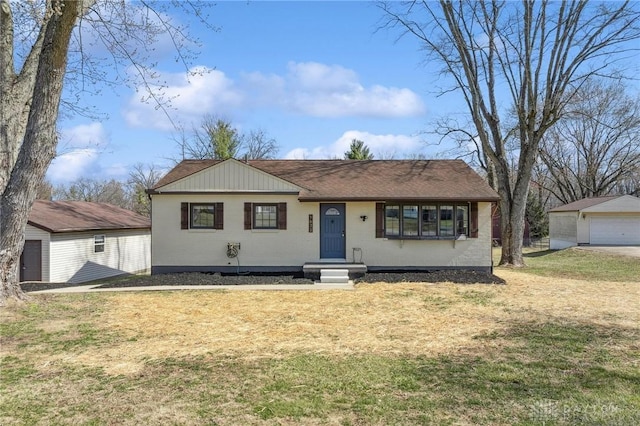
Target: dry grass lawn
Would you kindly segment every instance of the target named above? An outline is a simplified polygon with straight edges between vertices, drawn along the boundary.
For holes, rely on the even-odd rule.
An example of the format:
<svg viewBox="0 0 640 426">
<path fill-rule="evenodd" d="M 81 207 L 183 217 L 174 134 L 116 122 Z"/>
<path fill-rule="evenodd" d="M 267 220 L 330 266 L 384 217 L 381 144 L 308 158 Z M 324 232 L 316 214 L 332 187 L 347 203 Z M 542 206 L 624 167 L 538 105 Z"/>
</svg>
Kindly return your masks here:
<svg viewBox="0 0 640 426">
<path fill-rule="evenodd" d="M 558 319 L 633 328 L 639 328 L 640 321 L 640 285 L 630 282 L 589 282 L 578 280 L 537 277 L 513 270 L 499 270 L 495 273 L 507 281 L 509 285 L 399 284 L 360 284 L 355 291 L 202 291 L 115 293 L 104 297 L 104 304 L 93 320 L 98 327 L 123 336 L 110 347 L 83 348 L 81 352 L 59 354 L 60 360 L 87 366 L 103 367 L 110 374 L 136 374 L 149 360 L 210 354 L 252 359 L 282 357 L 297 353 L 336 355 L 365 354 L 427 356 L 461 353 L 482 353 L 485 342 L 477 341 L 476 336 L 498 331 L 518 320 L 532 321 Z M 53 322 L 45 326 L 52 330 L 67 326 Z M 53 360 L 47 355 L 41 362 L 50 364 Z M 38 358 L 37 349 L 30 357 Z"/>
<path fill-rule="evenodd" d="M 0 424 L 15 425 L 81 424 L 102 425 L 174 424 L 251 425 L 474 424 L 595 424 L 640 425 L 640 261 L 617 263 L 606 257 L 591 269 L 605 269 L 598 277 L 588 280 L 563 275 L 570 269 L 554 266 L 563 276 L 536 275 L 538 271 L 501 269 L 495 271 L 508 285 L 455 285 L 451 283 L 358 284 L 355 290 L 301 291 L 174 291 L 36 295 L 29 304 L 0 309 Z M 553 261 L 576 263 L 573 252 L 530 259 L 545 275 Z M 606 267 L 624 272 L 607 274 Z"/>
</svg>

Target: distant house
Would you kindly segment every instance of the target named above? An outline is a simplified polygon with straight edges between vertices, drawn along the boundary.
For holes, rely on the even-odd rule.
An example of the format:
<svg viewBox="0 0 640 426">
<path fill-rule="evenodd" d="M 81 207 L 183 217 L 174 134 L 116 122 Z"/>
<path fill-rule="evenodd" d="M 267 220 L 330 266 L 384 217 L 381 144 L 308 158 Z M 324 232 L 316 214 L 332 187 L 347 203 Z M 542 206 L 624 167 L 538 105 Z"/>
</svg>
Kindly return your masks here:
<svg viewBox="0 0 640 426">
<path fill-rule="evenodd" d="M 34 281 L 79 283 L 129 273 L 142 273 L 150 271 L 151 248 L 150 223 L 149 219 L 130 211 L 109 204 L 77 201 L 47 201 L 39 200 L 34 203 L 25 232 L 25 243 L 19 266 L 19 281 Z"/>
<path fill-rule="evenodd" d="M 640 198 L 629 195 L 614 196 L 586 198 L 549 210 L 549 221 L 550 248 L 555 250 L 583 244 L 600 245 L 640 245 Z"/>
<path fill-rule="evenodd" d="M 180 163 L 148 191 L 152 200 L 152 273 L 192 271 L 224 272 L 310 271 L 317 265 L 338 264 L 350 270 L 413 269 L 427 270 L 446 269 L 465 269 L 489 271 L 491 267 L 491 204 L 500 198 L 483 179 L 461 160 L 382 161 L 378 160 L 255 160 L 244 162 L 230 159 L 225 161 L 213 160 L 187 160 Z"/>
</svg>

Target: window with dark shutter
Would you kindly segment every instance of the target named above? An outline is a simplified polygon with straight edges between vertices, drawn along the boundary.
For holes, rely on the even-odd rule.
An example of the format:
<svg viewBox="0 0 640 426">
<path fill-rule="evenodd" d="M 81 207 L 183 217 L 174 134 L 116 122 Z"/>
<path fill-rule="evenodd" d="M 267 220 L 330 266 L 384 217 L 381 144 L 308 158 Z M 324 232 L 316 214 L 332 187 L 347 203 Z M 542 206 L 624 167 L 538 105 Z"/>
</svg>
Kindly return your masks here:
<svg viewBox="0 0 640 426">
<path fill-rule="evenodd" d="M 214 229 L 221 230 L 224 228 L 224 207 L 223 203 L 216 203 L 215 208 L 215 220 Z"/>
<path fill-rule="evenodd" d="M 186 230 L 184 229 L 189 229 L 189 203 L 181 203 L 181 229 Z"/>
<path fill-rule="evenodd" d="M 283 202 L 281 203 L 244 203 L 244 229 L 247 230 L 255 229 L 262 230 L 267 230 L 271 229 L 276 230 L 287 230 L 287 203 Z"/>
<path fill-rule="evenodd" d="M 244 230 L 248 230 L 252 229 L 252 203 L 244 203 Z"/>
<path fill-rule="evenodd" d="M 223 229 L 224 223 L 224 203 L 189 203 L 183 202 L 181 205 L 181 229 Z"/>
<path fill-rule="evenodd" d="M 286 230 L 287 228 L 287 203 L 279 203 L 278 206 L 278 229 L 282 230 Z"/>
</svg>

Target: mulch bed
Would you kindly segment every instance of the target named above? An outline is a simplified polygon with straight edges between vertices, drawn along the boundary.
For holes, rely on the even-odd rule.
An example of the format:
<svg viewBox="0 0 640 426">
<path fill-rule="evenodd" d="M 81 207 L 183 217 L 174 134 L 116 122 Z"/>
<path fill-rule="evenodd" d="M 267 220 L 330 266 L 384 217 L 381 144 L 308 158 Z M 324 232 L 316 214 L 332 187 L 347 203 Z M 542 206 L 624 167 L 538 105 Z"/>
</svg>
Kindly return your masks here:
<svg viewBox="0 0 640 426">
<path fill-rule="evenodd" d="M 95 284 L 101 289 L 131 287 L 188 285 L 192 286 L 209 285 L 237 285 L 260 284 L 313 284 L 312 280 L 304 278 L 302 274 L 277 275 L 271 274 L 240 274 L 180 273 L 182 274 L 165 274 L 149 276 L 139 276 L 119 277 L 103 283 L 81 283 L 77 284 L 61 283 L 50 283 L 30 282 L 21 284 L 22 290 L 26 292 Z M 445 270 L 441 271 L 422 272 L 400 271 L 378 272 L 368 272 L 363 277 L 356 279 L 354 283 L 369 283 L 384 282 L 388 283 L 419 282 L 433 283 L 442 282 L 451 282 L 461 284 L 505 284 L 504 280 L 492 274 L 470 271 Z"/>
</svg>

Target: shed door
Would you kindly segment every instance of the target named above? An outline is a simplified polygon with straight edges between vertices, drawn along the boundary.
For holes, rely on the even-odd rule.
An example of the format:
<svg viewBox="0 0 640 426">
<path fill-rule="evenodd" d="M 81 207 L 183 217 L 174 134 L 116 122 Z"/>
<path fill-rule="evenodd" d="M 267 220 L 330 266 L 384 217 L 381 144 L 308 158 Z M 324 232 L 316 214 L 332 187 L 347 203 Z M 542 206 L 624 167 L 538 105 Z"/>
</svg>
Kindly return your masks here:
<svg viewBox="0 0 640 426">
<path fill-rule="evenodd" d="M 25 240 L 23 251 L 20 260 L 20 281 L 42 281 L 42 240 Z"/>
<path fill-rule="evenodd" d="M 640 244 L 640 218 L 632 217 L 592 217 L 590 221 L 590 244 L 613 245 L 636 245 Z"/>
<path fill-rule="evenodd" d="M 320 215 L 321 219 L 320 228 L 320 255 L 321 259 L 346 259 L 345 250 L 345 204 L 320 204 Z"/>
</svg>

